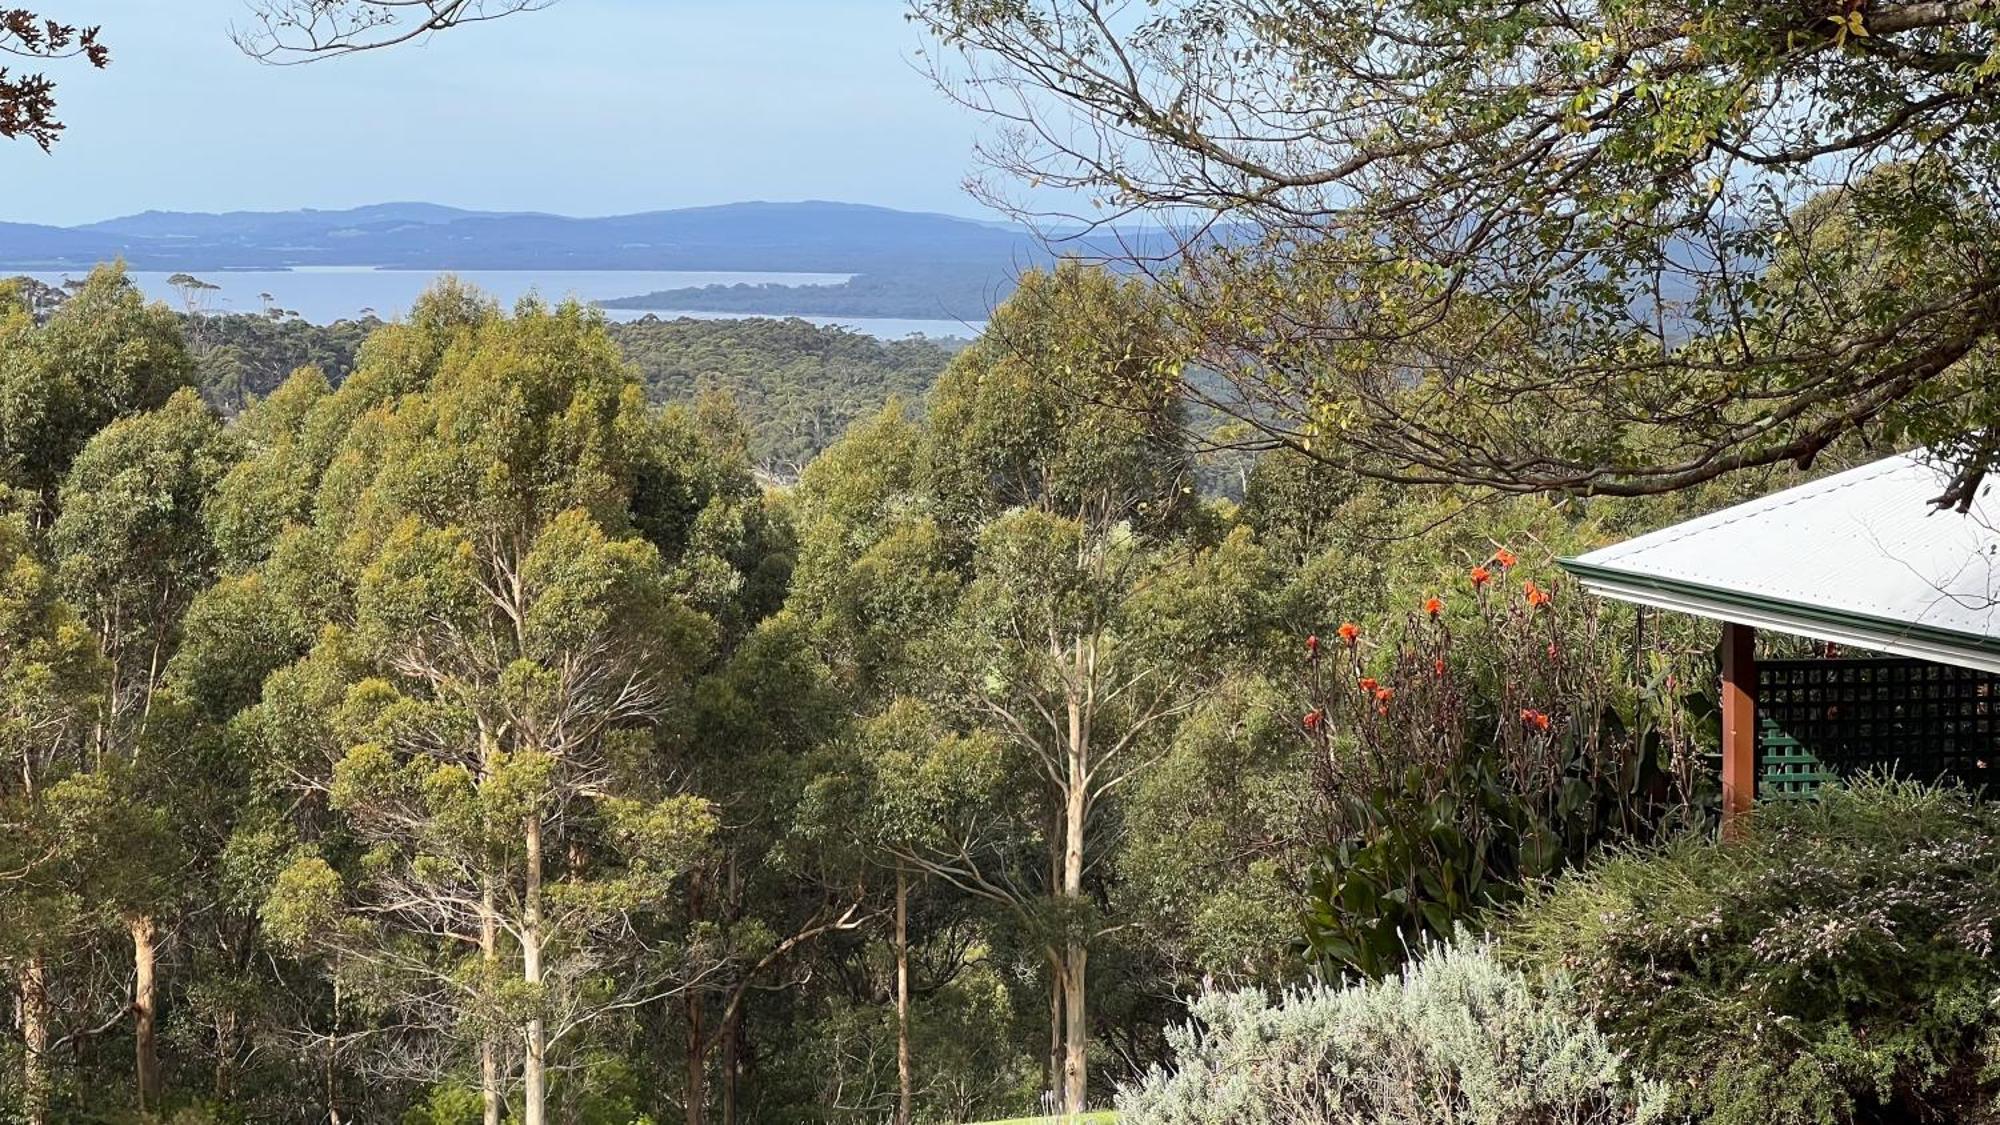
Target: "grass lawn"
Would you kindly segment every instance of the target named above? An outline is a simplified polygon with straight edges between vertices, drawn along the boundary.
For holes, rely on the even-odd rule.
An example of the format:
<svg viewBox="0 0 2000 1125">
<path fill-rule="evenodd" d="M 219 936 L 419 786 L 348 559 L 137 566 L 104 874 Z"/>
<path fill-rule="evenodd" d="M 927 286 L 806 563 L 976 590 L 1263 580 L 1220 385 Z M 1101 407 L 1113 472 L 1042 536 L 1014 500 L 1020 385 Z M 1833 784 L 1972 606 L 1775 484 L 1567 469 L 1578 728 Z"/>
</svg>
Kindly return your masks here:
<svg viewBox="0 0 2000 1125">
<path fill-rule="evenodd" d="M 978 1125 L 1114 1125 L 1116 1112 L 1107 1110 L 1087 1113 L 1079 1118 L 1066 1118 L 1059 1116 L 1034 1117 L 982 1123 Z"/>
</svg>

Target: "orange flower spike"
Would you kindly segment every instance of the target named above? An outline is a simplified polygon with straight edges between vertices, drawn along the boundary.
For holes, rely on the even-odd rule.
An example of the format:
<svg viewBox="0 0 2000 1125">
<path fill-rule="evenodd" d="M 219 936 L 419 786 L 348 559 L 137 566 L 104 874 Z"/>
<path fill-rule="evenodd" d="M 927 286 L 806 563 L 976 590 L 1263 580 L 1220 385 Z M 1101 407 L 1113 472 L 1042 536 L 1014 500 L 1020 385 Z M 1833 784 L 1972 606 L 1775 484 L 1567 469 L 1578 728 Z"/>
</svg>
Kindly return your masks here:
<svg viewBox="0 0 2000 1125">
<path fill-rule="evenodd" d="M 1394 689 L 1387 687 L 1379 687 L 1375 692 L 1375 697 L 1378 703 L 1385 704 L 1391 700 L 1394 696 Z"/>
<path fill-rule="evenodd" d="M 1379 681 L 1372 677 L 1362 677 L 1357 684 L 1364 693 L 1374 693 L 1380 686 Z"/>
<path fill-rule="evenodd" d="M 1552 597 L 1547 591 L 1540 588 L 1530 579 L 1523 582 L 1524 597 L 1531 608 L 1546 605 Z"/>
<path fill-rule="evenodd" d="M 1351 622 L 1347 622 L 1340 625 L 1337 632 L 1341 640 L 1350 647 L 1354 646 L 1357 642 L 1360 630 L 1359 626 Z"/>
<path fill-rule="evenodd" d="M 1315 708 L 1305 714 L 1302 718 L 1302 724 L 1307 731 L 1318 731 L 1323 724 L 1324 716 L 1322 710 Z"/>
<path fill-rule="evenodd" d="M 1444 677 L 1446 669 L 1446 661 L 1441 657 L 1434 659 L 1433 667 L 1435 675 L 1440 678 Z"/>
<path fill-rule="evenodd" d="M 1491 581 L 1492 574 L 1485 566 L 1481 565 L 1472 568 L 1470 572 L 1470 580 L 1475 587 L 1481 587 Z"/>
<path fill-rule="evenodd" d="M 1432 618 L 1438 617 L 1444 609 L 1444 604 L 1440 598 L 1433 596 L 1426 600 L 1423 606 L 1424 612 Z"/>
<path fill-rule="evenodd" d="M 1305 646 L 1307 659 L 1312 662 L 1318 659 L 1321 642 L 1315 633 L 1306 638 Z"/>
<path fill-rule="evenodd" d="M 1550 729 L 1551 719 L 1546 713 L 1536 710 L 1523 708 L 1520 713 L 1521 720 L 1526 725 L 1545 732 Z"/>
<path fill-rule="evenodd" d="M 1504 548 L 1500 548 L 1494 554 L 1493 561 L 1502 568 L 1510 568 L 1517 564 L 1518 558 L 1514 553 Z"/>
</svg>

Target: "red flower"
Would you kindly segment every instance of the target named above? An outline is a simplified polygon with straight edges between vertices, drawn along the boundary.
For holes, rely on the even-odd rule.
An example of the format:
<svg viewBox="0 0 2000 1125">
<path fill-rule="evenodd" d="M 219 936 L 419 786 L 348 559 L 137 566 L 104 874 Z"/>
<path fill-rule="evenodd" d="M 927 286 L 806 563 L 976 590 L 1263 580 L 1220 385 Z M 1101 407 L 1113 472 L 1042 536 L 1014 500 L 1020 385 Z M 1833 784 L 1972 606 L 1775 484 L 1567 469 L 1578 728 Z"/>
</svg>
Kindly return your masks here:
<svg viewBox="0 0 2000 1125">
<path fill-rule="evenodd" d="M 1517 556 L 1503 547 L 1494 553 L 1493 561 L 1502 568 L 1512 568 L 1518 561 Z"/>
<path fill-rule="evenodd" d="M 1307 636 L 1305 644 L 1307 660 L 1314 660 L 1318 658 L 1321 641 L 1315 634 Z"/>
<path fill-rule="evenodd" d="M 1363 677 L 1359 680 L 1358 685 L 1362 691 L 1369 693 L 1374 692 L 1380 685 L 1378 680 L 1372 677 Z"/>
<path fill-rule="evenodd" d="M 1304 715 L 1301 722 L 1307 731 L 1317 731 L 1322 725 L 1324 718 L 1322 710 L 1315 708 Z"/>
<path fill-rule="evenodd" d="M 1351 647 L 1356 644 L 1360 631 L 1359 626 L 1351 622 L 1347 622 L 1340 625 L 1337 631 L 1341 640 Z"/>
<path fill-rule="evenodd" d="M 1423 606 L 1425 613 L 1432 617 L 1437 617 L 1443 610 L 1444 604 L 1440 598 L 1433 596 L 1426 600 Z"/>
<path fill-rule="evenodd" d="M 1393 689 L 1386 687 L 1378 687 L 1375 692 L 1375 698 L 1378 703 L 1385 704 L 1391 700 L 1395 694 Z"/>
<path fill-rule="evenodd" d="M 1484 565 L 1473 567 L 1470 573 L 1470 580 L 1476 588 L 1482 586 L 1491 580 L 1492 574 Z"/>
<path fill-rule="evenodd" d="M 1385 717 L 1389 714 L 1387 706 L 1378 706 L 1377 710 L 1378 716 Z"/>
<path fill-rule="evenodd" d="M 1527 603 L 1534 608 L 1547 604 L 1551 599 L 1550 593 L 1540 588 L 1531 580 L 1526 580 L 1523 584 L 1524 593 Z"/>
<path fill-rule="evenodd" d="M 1441 678 L 1445 675 L 1446 663 L 1442 657 L 1434 659 L 1434 672 L 1437 677 Z"/>
<path fill-rule="evenodd" d="M 1521 720 L 1524 724 L 1544 732 L 1550 729 L 1551 719 L 1546 713 L 1536 710 L 1523 708 L 1520 713 Z"/>
</svg>

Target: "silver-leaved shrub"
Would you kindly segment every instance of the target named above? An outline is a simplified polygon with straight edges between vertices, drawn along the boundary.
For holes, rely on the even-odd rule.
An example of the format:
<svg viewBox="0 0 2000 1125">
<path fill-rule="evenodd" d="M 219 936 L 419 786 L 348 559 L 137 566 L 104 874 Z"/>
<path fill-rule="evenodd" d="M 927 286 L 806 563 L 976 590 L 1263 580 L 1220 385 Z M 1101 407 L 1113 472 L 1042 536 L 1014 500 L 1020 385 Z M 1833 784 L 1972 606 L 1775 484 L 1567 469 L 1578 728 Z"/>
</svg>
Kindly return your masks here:
<svg viewBox="0 0 2000 1125">
<path fill-rule="evenodd" d="M 1191 1021 L 1168 1032 L 1176 1064 L 1172 1070 L 1156 1068 L 1118 1095 L 1119 1125 L 1635 1125 L 1656 1120 L 1664 1092 L 1633 1074 L 1621 1054 L 1578 1011 L 1561 982 L 1538 990 L 1522 974 L 1497 962 L 1490 944 L 1462 936 L 1408 963 L 1399 978 L 1291 990 L 1276 999 L 1257 991 L 1206 991 L 1191 1002 Z"/>
</svg>

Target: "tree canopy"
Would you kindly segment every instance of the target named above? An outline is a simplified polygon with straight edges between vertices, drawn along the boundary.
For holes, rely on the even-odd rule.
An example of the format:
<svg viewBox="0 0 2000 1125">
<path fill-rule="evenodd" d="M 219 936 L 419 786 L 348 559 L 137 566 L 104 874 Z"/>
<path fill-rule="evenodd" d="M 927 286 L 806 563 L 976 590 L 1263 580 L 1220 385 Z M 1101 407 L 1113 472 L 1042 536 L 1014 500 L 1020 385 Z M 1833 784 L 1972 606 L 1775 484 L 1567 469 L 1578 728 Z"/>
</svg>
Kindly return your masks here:
<svg viewBox="0 0 2000 1125">
<path fill-rule="evenodd" d="M 1070 207 L 1091 223 L 1153 218 L 1185 232 L 1185 254 L 1157 266 L 1203 361 L 1224 379 L 1187 389 L 1248 423 L 1259 437 L 1394 482 L 1457 482 L 1510 491 L 1642 494 L 1688 487 L 1741 467 L 1810 460 L 1844 436 L 1917 436 L 1955 460 L 1965 475 L 1943 501 L 1958 501 L 1987 466 L 1996 271 L 1988 249 L 1993 238 L 1995 21 L 1980 5 L 1719 3 L 1689 8 L 1636 2 L 1337 6 L 1298 0 L 1101 4 L 1090 0 L 922 1 L 914 10 L 933 37 L 932 67 L 947 91 L 993 116 L 988 195 L 1026 214 Z"/>
</svg>

